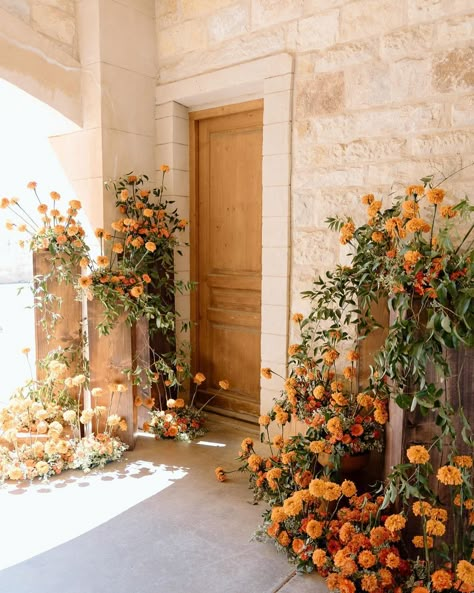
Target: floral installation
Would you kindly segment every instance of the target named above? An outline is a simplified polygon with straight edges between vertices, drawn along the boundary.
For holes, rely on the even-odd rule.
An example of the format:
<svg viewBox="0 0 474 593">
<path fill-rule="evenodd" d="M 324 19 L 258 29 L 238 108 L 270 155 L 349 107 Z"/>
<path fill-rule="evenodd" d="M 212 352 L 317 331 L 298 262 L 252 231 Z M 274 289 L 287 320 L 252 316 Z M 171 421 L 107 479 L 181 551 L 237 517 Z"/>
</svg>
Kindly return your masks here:
<svg viewBox="0 0 474 593">
<path fill-rule="evenodd" d="M 60 315 L 59 311 L 61 299 L 50 290 L 51 281 L 73 284 L 79 272 L 80 261 L 88 254 L 89 248 L 85 240 L 85 231 L 77 217 L 82 207 L 80 200 L 75 199 L 69 200 L 65 211 L 60 210 L 58 202 L 62 200 L 61 195 L 55 191 L 51 191 L 47 199 L 40 199 L 35 181 L 30 181 L 26 187 L 33 192 L 38 204 L 34 215 L 31 204 L 23 208 L 20 198 L 2 198 L 0 208 L 10 212 L 17 221 L 6 220 L 6 229 L 17 232 L 22 238 L 18 241 L 21 248 L 27 247 L 34 253 L 42 252 L 48 255 L 51 270 L 46 274 L 34 276 L 31 287 L 34 297 L 34 306 L 41 314 L 41 323 L 50 338 Z"/>
<path fill-rule="evenodd" d="M 20 480 L 47 479 L 68 469 L 81 469 L 86 472 L 95 467 L 102 467 L 107 463 L 119 459 L 128 447 L 117 436 L 118 430 L 126 430 L 126 422 L 113 411 L 118 406 L 120 393 L 127 389 L 123 384 L 110 385 L 109 406 L 97 405 L 87 408 L 83 406 L 84 393 L 87 377 L 82 373 L 71 375 L 63 354 L 56 351 L 49 356 L 44 365 L 47 371 L 44 379 L 28 381 L 25 386 L 19 388 L 0 412 L 0 482 L 7 480 Z M 102 396 L 103 390 L 95 387 L 92 391 L 92 399 Z M 28 357 L 28 348 L 24 353 Z M 90 431 L 95 426 L 95 432 Z"/>
<path fill-rule="evenodd" d="M 193 376 L 193 382 L 195 386 L 193 395 L 188 405 L 183 398 L 168 398 L 166 401 L 166 410 L 157 409 L 150 411 L 150 418 L 148 422 L 144 423 L 143 429 L 147 432 L 154 434 L 156 439 L 172 439 L 184 441 L 190 441 L 196 438 L 204 435 L 206 431 L 205 426 L 206 416 L 203 410 L 210 400 L 198 409 L 194 405 L 194 401 L 199 386 L 207 380 L 203 373 L 199 372 Z M 229 382 L 225 379 L 219 381 L 219 388 L 224 391 L 230 388 Z M 135 403 L 137 405 L 143 405 L 140 397 Z M 147 407 L 146 399 L 143 404 Z"/>
<path fill-rule="evenodd" d="M 173 202 L 164 199 L 164 178 L 169 169 L 168 165 L 161 165 L 162 176 L 160 188 L 146 189 L 147 176 L 129 174 L 105 186 L 114 192 L 120 218 L 112 223 L 110 232 L 98 227 L 94 232 L 99 241 L 100 253 L 94 260 L 85 256 L 80 263 L 87 271 L 78 280 L 78 288 L 86 293 L 87 299 L 98 299 L 104 307 L 104 318 L 98 327 L 101 334 L 108 334 L 120 316 L 124 313 L 126 323 L 131 325 L 143 317 L 154 322 L 151 326 L 168 335 L 174 334 L 175 325 L 174 298 L 176 292 L 183 293 L 190 289 L 191 285 L 175 278 L 174 267 L 174 253 L 181 254 L 178 235 L 184 232 L 188 223 L 178 216 L 177 208 L 172 209 Z"/>
<path fill-rule="evenodd" d="M 289 347 L 288 373 L 282 393 L 269 413 L 260 417 L 261 441 L 269 447 L 268 455 L 260 455 L 250 438 L 243 440 L 239 455 L 240 471 L 247 473 L 255 499 L 268 503 L 257 538 L 270 539 L 303 572 L 316 570 L 326 579 L 329 590 L 343 593 L 368 592 L 420 593 L 474 591 L 474 545 L 473 440 L 471 425 L 463 409 L 461 394 L 449 400 L 443 389 L 443 380 L 451 374 L 447 349 L 474 346 L 473 273 L 472 207 L 467 198 L 457 202 L 435 183 L 433 177 L 425 177 L 420 184 L 407 187 L 404 195 L 390 198 L 387 208 L 371 194 L 361 197 L 368 210 L 368 221 L 357 228 L 353 219 L 328 218 L 329 227 L 340 232 L 340 242 L 349 248 L 350 265 L 337 267 L 314 281 L 312 289 L 302 294 L 311 302 L 309 315 L 294 315 L 302 339 Z M 432 442 L 407 444 L 407 462 L 396 465 L 377 491 L 357 495 L 355 484 L 341 470 L 345 456 L 368 450 L 380 451 L 383 426 L 387 421 L 390 397 L 402 408 L 433 418 Z M 368 384 L 361 387 L 358 366 L 360 343 L 378 326 L 370 307 L 384 297 L 392 313 L 386 339 L 373 358 Z M 294 417 L 307 425 L 304 434 L 286 437 L 284 428 Z M 230 472 L 219 466 L 215 471 L 216 480 L 224 482 Z M 276 373 L 268 367 L 261 374 L 269 380 Z M 322 465 L 321 454 L 327 455 Z"/>
</svg>

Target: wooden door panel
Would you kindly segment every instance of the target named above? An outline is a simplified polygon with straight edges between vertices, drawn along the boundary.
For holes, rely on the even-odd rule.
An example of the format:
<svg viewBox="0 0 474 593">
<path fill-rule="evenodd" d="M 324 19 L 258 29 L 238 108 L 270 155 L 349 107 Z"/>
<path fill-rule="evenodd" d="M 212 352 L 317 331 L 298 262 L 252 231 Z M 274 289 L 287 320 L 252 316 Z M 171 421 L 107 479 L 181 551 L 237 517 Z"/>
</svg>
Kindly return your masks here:
<svg viewBox="0 0 474 593">
<path fill-rule="evenodd" d="M 261 173 L 262 151 L 262 109 L 204 119 L 198 122 L 197 135 L 197 186 L 196 217 L 198 221 L 197 242 L 192 243 L 197 252 L 197 270 L 193 275 L 198 281 L 198 314 L 195 344 L 195 369 L 203 372 L 208 379 L 200 391 L 198 401 L 204 402 L 214 395 L 211 407 L 240 415 L 257 415 L 259 411 L 261 300 Z M 219 379 L 229 379 L 231 390 L 216 396 Z"/>
</svg>

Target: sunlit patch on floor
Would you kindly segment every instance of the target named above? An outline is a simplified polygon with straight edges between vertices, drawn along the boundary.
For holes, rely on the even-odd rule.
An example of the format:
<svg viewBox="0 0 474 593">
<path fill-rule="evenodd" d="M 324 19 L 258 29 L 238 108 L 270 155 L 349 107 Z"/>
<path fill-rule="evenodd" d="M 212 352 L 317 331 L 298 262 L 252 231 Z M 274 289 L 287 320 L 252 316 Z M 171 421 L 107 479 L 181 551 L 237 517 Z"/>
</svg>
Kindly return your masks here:
<svg viewBox="0 0 474 593">
<path fill-rule="evenodd" d="M 223 443 L 222 443 L 207 441 L 202 441 L 202 440 L 200 441 L 195 444 L 200 445 L 215 447 L 224 447 L 227 445 Z"/>
<path fill-rule="evenodd" d="M 163 490 L 188 474 L 187 468 L 154 464 L 147 461 L 139 460 L 135 462 L 112 464 L 100 471 L 93 471 L 86 475 L 76 472 L 68 472 L 48 483 L 41 482 L 13 484 L 4 485 L 0 490 L 0 524 L 2 528 L 2 540 L 9 545 L 3 546 L 0 556 L 0 570 L 16 564 L 79 536 L 113 518 L 139 503 Z"/>
</svg>

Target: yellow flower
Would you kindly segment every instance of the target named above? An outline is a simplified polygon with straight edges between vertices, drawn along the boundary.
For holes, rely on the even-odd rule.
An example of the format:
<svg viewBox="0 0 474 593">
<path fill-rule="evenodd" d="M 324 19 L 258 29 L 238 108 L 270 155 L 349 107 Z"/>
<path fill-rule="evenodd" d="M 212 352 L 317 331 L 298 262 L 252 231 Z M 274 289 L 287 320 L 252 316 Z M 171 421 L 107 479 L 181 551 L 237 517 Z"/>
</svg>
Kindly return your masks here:
<svg viewBox="0 0 474 593">
<path fill-rule="evenodd" d="M 262 368 L 261 371 L 261 375 L 266 379 L 271 379 L 272 377 L 272 372 L 270 368 Z"/>
<path fill-rule="evenodd" d="M 33 181 L 31 181 L 27 184 L 27 188 L 30 189 L 35 189 L 37 186 L 37 182 Z"/>
<path fill-rule="evenodd" d="M 154 252 L 156 249 L 156 245 L 154 242 L 150 241 L 148 241 L 145 245 L 146 250 L 150 252 Z"/>
<path fill-rule="evenodd" d="M 292 321 L 296 323 L 300 323 L 303 319 L 303 314 L 301 313 L 295 313 L 292 317 Z"/>
<path fill-rule="evenodd" d="M 437 473 L 437 479 L 441 482 L 446 485 L 461 485 L 463 481 L 461 472 L 458 468 L 454 466 L 447 465 L 440 468 Z"/>
<path fill-rule="evenodd" d="M 426 195 L 429 202 L 433 204 L 440 204 L 443 200 L 445 195 L 445 191 L 444 190 L 439 188 L 434 188 L 436 189 L 431 189 L 427 191 Z"/>
<path fill-rule="evenodd" d="M 71 200 L 69 203 L 70 208 L 77 210 L 81 209 L 82 206 L 80 201 L 78 200 Z"/>
<path fill-rule="evenodd" d="M 414 464 L 423 464 L 427 463 L 430 459 L 429 453 L 425 447 L 421 445 L 413 445 L 407 449 L 407 456 L 410 462 Z"/>
<path fill-rule="evenodd" d="M 224 379 L 222 380 L 220 380 L 219 383 L 218 382 L 220 388 L 224 390 L 228 390 L 230 388 L 230 384 L 228 380 Z"/>
<path fill-rule="evenodd" d="M 196 373 L 193 379 L 193 382 L 198 385 L 202 384 L 206 379 L 205 375 L 203 373 L 199 372 L 197 373 Z"/>
<path fill-rule="evenodd" d="M 394 514 L 389 516 L 388 516 L 385 522 L 385 527 L 389 530 L 393 532 L 402 530 L 406 524 L 406 518 L 399 514 Z"/>
<path fill-rule="evenodd" d="M 270 416 L 266 415 L 261 415 L 259 418 L 258 423 L 259 421 L 259 425 L 263 426 L 267 426 L 269 425 L 271 421 Z"/>
<path fill-rule="evenodd" d="M 170 168 L 169 165 L 163 164 L 160 167 L 160 171 L 164 173 L 165 173 L 169 172 Z"/>
<path fill-rule="evenodd" d="M 419 211 L 419 207 L 417 203 L 411 200 L 407 200 L 403 202 L 402 202 L 401 206 L 402 212 L 402 216 L 405 218 L 413 218 L 417 216 Z"/>
<path fill-rule="evenodd" d="M 456 574 L 461 581 L 471 586 L 474 586 L 474 565 L 464 560 L 460 560 L 456 568 Z"/>
<path fill-rule="evenodd" d="M 383 242 L 384 238 L 384 237 L 383 233 L 378 231 L 374 231 L 371 236 L 372 240 L 377 243 L 379 243 Z"/>
</svg>

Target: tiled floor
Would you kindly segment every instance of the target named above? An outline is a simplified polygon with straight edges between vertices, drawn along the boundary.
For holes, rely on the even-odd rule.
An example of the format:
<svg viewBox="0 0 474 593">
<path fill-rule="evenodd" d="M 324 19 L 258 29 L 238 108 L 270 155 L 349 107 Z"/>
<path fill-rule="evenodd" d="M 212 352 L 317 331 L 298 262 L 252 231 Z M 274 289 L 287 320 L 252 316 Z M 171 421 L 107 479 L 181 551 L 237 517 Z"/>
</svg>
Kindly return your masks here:
<svg viewBox="0 0 474 593">
<path fill-rule="evenodd" d="M 271 544 L 263 544 L 251 541 L 252 532 L 258 524 L 263 507 L 253 505 L 245 477 L 241 473 L 232 474 L 228 482 L 220 483 L 215 480 L 214 469 L 217 465 L 233 468 L 241 440 L 246 436 L 256 436 L 255 426 L 214 417 L 210 421 L 210 432 L 203 438 L 191 443 L 165 442 L 141 436 L 134 451 L 129 453 L 126 460 L 89 474 L 66 473 L 47 484 L 7 486 L 0 489 L 0 523 L 1 527 L 0 586 L 2 593 L 215 593 L 325 593 L 324 581 L 315 576 L 299 576 Z"/>
</svg>

